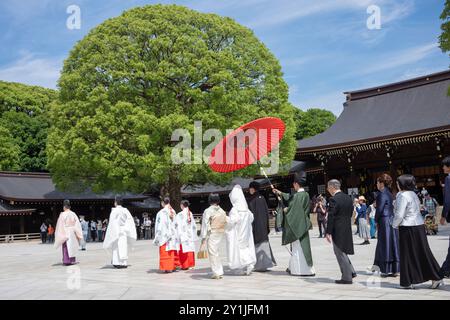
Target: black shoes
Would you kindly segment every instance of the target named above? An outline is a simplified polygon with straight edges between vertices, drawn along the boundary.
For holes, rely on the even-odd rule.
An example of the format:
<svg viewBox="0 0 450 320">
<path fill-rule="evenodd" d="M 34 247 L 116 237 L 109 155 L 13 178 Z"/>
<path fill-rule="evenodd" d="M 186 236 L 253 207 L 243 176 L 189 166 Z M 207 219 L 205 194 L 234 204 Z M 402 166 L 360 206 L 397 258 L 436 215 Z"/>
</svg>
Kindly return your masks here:
<svg viewBox="0 0 450 320">
<path fill-rule="evenodd" d="M 335 283 L 338 284 L 352 284 L 352 281 L 340 280 L 335 280 Z"/>
<path fill-rule="evenodd" d="M 124 269 L 128 267 L 124 265 L 123 265 L 112 265 L 116 268 L 119 269 Z"/>
<path fill-rule="evenodd" d="M 395 274 L 391 273 L 387 274 L 382 273 L 380 276 L 382 278 L 386 278 L 391 277 L 395 278 L 399 275 L 397 274 Z"/>
<path fill-rule="evenodd" d="M 359 245 L 370 245 L 370 241 L 367 240 L 362 243 Z"/>
<path fill-rule="evenodd" d="M 356 278 L 357 276 L 357 274 L 356 273 L 352 273 L 352 278 Z"/>
</svg>

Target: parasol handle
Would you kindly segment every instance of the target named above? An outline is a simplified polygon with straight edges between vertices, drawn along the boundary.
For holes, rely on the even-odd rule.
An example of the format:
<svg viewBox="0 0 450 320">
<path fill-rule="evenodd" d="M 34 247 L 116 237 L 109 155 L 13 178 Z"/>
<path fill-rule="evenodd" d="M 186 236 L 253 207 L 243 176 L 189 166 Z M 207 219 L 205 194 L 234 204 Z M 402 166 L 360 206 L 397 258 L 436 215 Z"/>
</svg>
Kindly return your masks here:
<svg viewBox="0 0 450 320">
<path fill-rule="evenodd" d="M 259 160 L 255 156 L 252 151 L 251 148 L 248 148 L 248 150 L 251 156 L 256 160 L 258 165 L 262 171 L 265 177 L 269 182 L 272 189 L 275 189 L 271 181 L 266 173 Z"/>
<path fill-rule="evenodd" d="M 265 177 L 269 182 L 271 186 L 272 189 L 274 189 L 274 187 L 266 173 L 264 169 L 261 165 L 259 161 L 257 161 L 257 162 Z"/>
</svg>

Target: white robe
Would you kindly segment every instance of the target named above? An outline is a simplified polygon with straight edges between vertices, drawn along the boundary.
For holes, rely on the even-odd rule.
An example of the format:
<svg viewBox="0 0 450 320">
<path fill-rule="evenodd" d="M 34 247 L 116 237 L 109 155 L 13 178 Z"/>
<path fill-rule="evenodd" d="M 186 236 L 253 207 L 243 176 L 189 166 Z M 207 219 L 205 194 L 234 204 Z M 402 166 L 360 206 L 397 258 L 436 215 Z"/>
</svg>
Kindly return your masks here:
<svg viewBox="0 0 450 320">
<path fill-rule="evenodd" d="M 247 268 L 247 272 L 251 271 L 256 263 L 256 258 L 252 227 L 252 223 L 254 219 L 253 214 L 248 208 L 246 200 L 241 187 L 242 186 L 236 185 L 230 193 L 230 199 L 233 206 L 229 214 L 227 221 L 227 226 L 226 233 L 228 246 L 227 247 L 229 267 L 232 269 L 238 269 Z"/>
<path fill-rule="evenodd" d="M 134 220 L 129 211 L 129 210 L 121 206 L 114 207 L 111 212 L 105 238 L 103 244 L 103 248 L 112 250 L 112 264 L 126 266 L 128 258 L 128 246 L 133 244 L 137 238 Z"/>
<path fill-rule="evenodd" d="M 76 257 L 76 254 L 78 251 L 80 243 L 83 238 L 81 225 L 78 217 L 75 213 L 70 210 L 66 210 L 68 211 L 61 212 L 57 221 L 55 232 L 55 248 L 58 248 L 67 241 L 67 246 L 68 254 L 70 258 Z"/>
<path fill-rule="evenodd" d="M 191 252 L 195 252 L 195 243 L 197 240 L 197 229 L 195 220 L 191 211 L 186 207 L 184 210 L 178 213 L 176 217 L 176 221 L 178 240 L 182 247 L 183 253 Z M 191 221 L 189 224 L 188 220 L 189 215 Z"/>
<path fill-rule="evenodd" d="M 301 275 L 306 276 L 315 274 L 314 266 L 308 266 L 307 262 L 305 257 L 299 240 L 296 240 L 292 245 L 291 257 L 289 261 L 289 269 L 291 275 Z"/>
<path fill-rule="evenodd" d="M 307 262 L 305 257 L 299 240 L 297 240 L 291 244 L 291 257 L 289 261 L 289 269 L 291 275 L 298 275 L 309 276 L 315 274 L 315 270 L 314 266 L 308 266 Z M 305 192 L 304 188 L 300 188 L 297 192 Z"/>
<path fill-rule="evenodd" d="M 176 214 L 170 206 L 166 206 L 159 211 L 156 217 L 155 226 L 155 236 L 153 244 L 160 247 L 166 244 L 166 251 L 173 251 L 171 250 L 179 251 L 180 246 L 177 235 L 176 224 Z M 172 210 L 174 214 L 173 221 L 169 215 Z"/>
</svg>

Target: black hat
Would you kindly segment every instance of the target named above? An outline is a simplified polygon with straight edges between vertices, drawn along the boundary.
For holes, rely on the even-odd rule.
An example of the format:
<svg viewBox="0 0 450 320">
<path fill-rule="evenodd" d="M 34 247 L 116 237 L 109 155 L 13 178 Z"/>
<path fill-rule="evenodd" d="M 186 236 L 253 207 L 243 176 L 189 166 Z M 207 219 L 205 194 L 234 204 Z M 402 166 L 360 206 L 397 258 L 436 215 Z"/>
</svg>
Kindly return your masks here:
<svg viewBox="0 0 450 320">
<path fill-rule="evenodd" d="M 299 185 L 304 186 L 306 185 L 306 179 L 307 175 L 305 171 L 300 171 L 296 173 L 295 172 L 294 178 L 294 182 L 298 183 Z"/>
<path fill-rule="evenodd" d="M 249 188 L 252 188 L 256 190 L 257 191 L 261 190 L 260 189 L 260 183 L 259 183 L 256 181 L 252 181 L 251 183 L 250 181 Z"/>
</svg>

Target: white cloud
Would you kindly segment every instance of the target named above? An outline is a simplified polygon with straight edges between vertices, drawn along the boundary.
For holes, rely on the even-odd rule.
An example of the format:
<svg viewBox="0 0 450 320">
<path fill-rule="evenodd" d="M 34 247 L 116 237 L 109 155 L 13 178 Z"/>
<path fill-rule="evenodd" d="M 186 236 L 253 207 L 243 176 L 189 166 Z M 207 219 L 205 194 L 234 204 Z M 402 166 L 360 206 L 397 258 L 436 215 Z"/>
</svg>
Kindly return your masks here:
<svg viewBox="0 0 450 320">
<path fill-rule="evenodd" d="M 30 54 L 23 53 L 21 58 L 9 65 L 0 67 L 0 80 L 23 83 L 31 85 L 37 85 L 49 88 L 56 88 L 57 79 L 59 78 L 63 59 L 53 59 L 37 58 Z"/>
<path fill-rule="evenodd" d="M 377 1 L 371 0 L 342 0 L 338 1 L 334 0 L 327 0 L 315 1 L 303 0 L 293 1 L 287 0 L 269 1 L 265 0 L 265 8 L 259 12 L 255 13 L 256 17 L 248 22 L 248 25 L 253 28 L 264 27 L 270 27 L 290 22 L 300 18 L 316 14 L 329 12 L 332 11 L 364 8 Z"/>
<path fill-rule="evenodd" d="M 377 62 L 367 63 L 365 67 L 361 68 L 356 72 L 351 74 L 352 76 L 373 74 L 378 72 L 396 68 L 402 66 L 411 64 L 419 61 L 436 52 L 439 52 L 438 44 L 434 42 L 432 43 L 428 43 L 423 45 L 392 53 L 380 55 Z"/>
<path fill-rule="evenodd" d="M 381 21 L 382 25 L 398 20 L 402 19 L 410 15 L 414 10 L 414 0 L 404 0 L 402 1 L 393 1 L 388 5 L 387 5 L 381 9 Z"/>
</svg>

